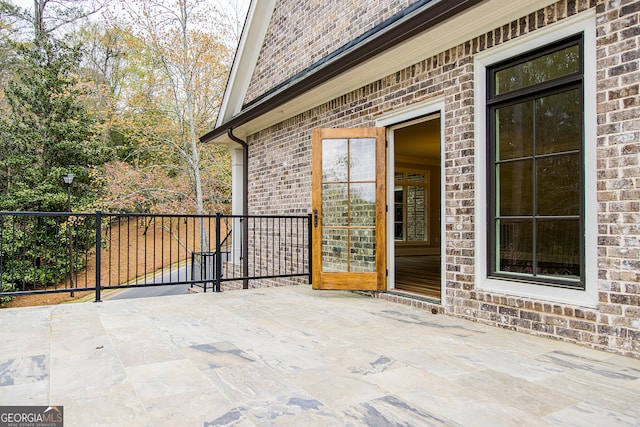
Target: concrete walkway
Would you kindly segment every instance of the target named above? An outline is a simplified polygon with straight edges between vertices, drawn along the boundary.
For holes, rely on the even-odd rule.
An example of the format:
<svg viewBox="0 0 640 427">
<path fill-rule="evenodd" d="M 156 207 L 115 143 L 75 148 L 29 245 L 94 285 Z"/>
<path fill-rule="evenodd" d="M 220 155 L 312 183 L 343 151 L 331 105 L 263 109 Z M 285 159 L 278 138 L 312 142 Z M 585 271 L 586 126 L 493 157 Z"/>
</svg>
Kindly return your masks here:
<svg viewBox="0 0 640 427">
<path fill-rule="evenodd" d="M 640 425 L 640 361 L 568 344 L 489 327 L 351 293 L 313 291 L 307 286 L 202 294 L 43 307 L 0 310 L 0 405 L 64 405 L 65 427 L 76 426 L 374 426 L 537 426 L 548 425 L 593 426 Z"/>
</svg>

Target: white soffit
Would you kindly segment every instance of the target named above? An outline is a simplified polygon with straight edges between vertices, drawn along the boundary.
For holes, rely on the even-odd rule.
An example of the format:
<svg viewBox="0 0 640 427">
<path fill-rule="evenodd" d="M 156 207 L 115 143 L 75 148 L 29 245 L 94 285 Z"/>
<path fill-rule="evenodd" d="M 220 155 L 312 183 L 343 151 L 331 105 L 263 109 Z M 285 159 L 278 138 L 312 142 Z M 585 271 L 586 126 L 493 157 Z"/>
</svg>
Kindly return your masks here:
<svg viewBox="0 0 640 427">
<path fill-rule="evenodd" d="M 305 94 L 278 107 L 274 110 L 234 129 L 234 133 L 240 139 L 322 104 L 379 79 L 385 77 L 437 54 L 534 12 L 555 2 L 555 0 L 510 0 L 487 0 L 415 37 L 385 52 L 305 93 Z M 221 136 L 215 140 L 222 142 L 227 140 L 227 136 Z"/>
</svg>

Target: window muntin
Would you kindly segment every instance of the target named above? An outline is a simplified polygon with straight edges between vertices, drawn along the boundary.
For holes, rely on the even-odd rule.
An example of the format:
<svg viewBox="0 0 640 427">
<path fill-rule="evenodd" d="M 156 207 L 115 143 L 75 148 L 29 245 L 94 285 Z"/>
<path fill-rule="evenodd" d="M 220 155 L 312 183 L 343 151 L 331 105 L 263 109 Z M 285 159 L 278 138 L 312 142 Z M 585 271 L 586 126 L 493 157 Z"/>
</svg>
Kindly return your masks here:
<svg viewBox="0 0 640 427">
<path fill-rule="evenodd" d="M 489 139 L 489 230 L 489 275 L 493 277 L 529 281 L 534 283 L 584 289 L 584 216 L 583 212 L 584 188 L 582 72 L 582 38 L 574 38 L 502 63 L 489 69 L 488 119 Z"/>
</svg>

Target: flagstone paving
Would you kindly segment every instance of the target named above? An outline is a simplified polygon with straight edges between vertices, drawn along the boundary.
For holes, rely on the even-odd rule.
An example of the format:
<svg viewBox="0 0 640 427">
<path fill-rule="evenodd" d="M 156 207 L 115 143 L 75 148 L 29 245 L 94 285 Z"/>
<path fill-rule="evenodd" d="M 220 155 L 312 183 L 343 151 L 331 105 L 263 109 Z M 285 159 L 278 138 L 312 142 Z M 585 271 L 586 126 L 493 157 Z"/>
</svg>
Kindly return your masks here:
<svg viewBox="0 0 640 427">
<path fill-rule="evenodd" d="M 313 291 L 307 286 L 251 290 L 0 310 L 0 405 L 64 405 L 65 426 L 393 426 L 640 426 L 640 361 L 567 343 L 512 332 L 347 292 Z"/>
</svg>

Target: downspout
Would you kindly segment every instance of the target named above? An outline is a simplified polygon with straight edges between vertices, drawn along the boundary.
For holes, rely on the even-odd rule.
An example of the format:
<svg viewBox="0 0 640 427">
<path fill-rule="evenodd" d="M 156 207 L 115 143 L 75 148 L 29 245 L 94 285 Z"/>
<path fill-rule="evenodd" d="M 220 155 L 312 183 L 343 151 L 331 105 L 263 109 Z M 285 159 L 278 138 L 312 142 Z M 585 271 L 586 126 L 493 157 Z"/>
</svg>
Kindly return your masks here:
<svg viewBox="0 0 640 427">
<path fill-rule="evenodd" d="M 244 276 L 248 276 L 248 228 L 249 230 L 248 218 L 248 144 L 244 141 L 232 134 L 234 129 L 230 127 L 227 132 L 229 138 L 243 147 L 243 217 L 241 221 L 243 225 L 242 232 L 243 235 L 242 240 L 242 265 Z M 243 281 L 243 289 L 248 289 L 248 280 L 246 277 Z"/>
</svg>

